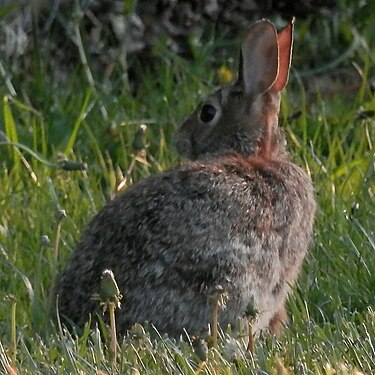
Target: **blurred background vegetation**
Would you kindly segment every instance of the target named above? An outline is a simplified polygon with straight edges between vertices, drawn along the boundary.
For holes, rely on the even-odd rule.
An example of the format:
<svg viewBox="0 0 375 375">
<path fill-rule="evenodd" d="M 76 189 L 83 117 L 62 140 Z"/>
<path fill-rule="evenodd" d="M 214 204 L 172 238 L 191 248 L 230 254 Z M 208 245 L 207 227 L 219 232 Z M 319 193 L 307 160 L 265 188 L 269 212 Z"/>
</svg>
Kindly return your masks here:
<svg viewBox="0 0 375 375">
<path fill-rule="evenodd" d="M 241 38 L 251 23 L 266 16 L 280 28 L 296 15 L 294 51 L 290 81 L 283 95 L 280 123 L 285 131 L 293 160 L 307 170 L 314 180 L 319 207 L 313 245 L 297 287 L 288 303 L 292 323 L 279 340 L 267 338 L 256 343 L 256 358 L 250 359 L 244 354 L 234 362 L 221 351 L 212 353 L 211 367 L 201 369 L 202 373 L 222 373 L 228 369 L 242 373 L 290 369 L 291 373 L 354 374 L 356 368 L 367 374 L 375 372 L 375 239 L 375 149 L 375 2 L 371 0 L 286 0 L 282 1 L 236 0 L 181 1 L 177 0 L 101 1 L 0 0 L 0 286 L 0 339 L 9 350 L 13 341 L 11 327 L 16 323 L 17 365 L 26 373 L 92 373 L 109 365 L 96 331 L 87 331 L 78 339 L 59 334 L 51 323 L 48 307 L 49 289 L 57 272 L 66 262 L 89 219 L 111 198 L 139 179 L 170 167 L 178 162 L 173 147 L 173 133 L 204 96 L 236 75 Z M 178 348 L 171 343 L 156 345 L 131 341 L 118 356 L 124 373 L 129 373 L 133 361 L 144 360 L 143 373 L 195 373 L 188 360 L 193 355 L 189 347 Z M 12 316 L 10 311 L 16 299 L 18 311 Z M 4 356 L 0 346 L 0 363 L 4 364 Z M 14 299 L 3 299 L 3 295 L 13 295 Z"/>
<path fill-rule="evenodd" d="M 59 117 L 53 104 L 58 86 L 67 81 L 82 81 L 81 71 L 94 90 L 113 96 L 113 100 L 122 100 L 121 95 L 126 89 L 130 95 L 141 96 L 141 81 L 157 72 L 161 65 L 175 64 L 182 68 L 173 72 L 169 80 L 178 86 L 179 76 L 189 74 L 189 67 L 192 77 L 207 82 L 211 80 L 193 69 L 203 61 L 211 67 L 213 76 L 220 67 L 225 66 L 232 71 L 236 70 L 239 39 L 253 21 L 268 16 L 279 28 L 295 15 L 297 19 L 293 68 L 310 92 L 333 93 L 340 89 L 354 92 L 361 81 L 362 57 L 361 50 L 370 48 L 368 42 L 375 33 L 374 19 L 375 5 L 370 1 L 330 0 L 287 0 L 283 1 L 239 0 L 222 1 L 130 0 L 125 1 L 93 0 L 68 1 L 64 0 L 45 1 L 41 0 L 0 0 L 0 34 L 1 70 L 4 92 L 13 96 L 28 95 L 28 100 L 33 107 L 38 107 L 38 101 L 49 107 L 51 132 L 49 140 L 53 145 L 67 139 L 62 122 L 67 121 Z M 110 103 L 100 107 L 103 119 L 111 129 L 116 128 L 116 123 L 126 120 L 123 115 L 108 116 Z M 30 85 L 31 97 L 25 92 L 18 92 L 19 83 Z M 365 40 L 361 32 L 365 28 L 369 38 Z M 371 70 L 368 84 L 374 86 Z"/>
</svg>

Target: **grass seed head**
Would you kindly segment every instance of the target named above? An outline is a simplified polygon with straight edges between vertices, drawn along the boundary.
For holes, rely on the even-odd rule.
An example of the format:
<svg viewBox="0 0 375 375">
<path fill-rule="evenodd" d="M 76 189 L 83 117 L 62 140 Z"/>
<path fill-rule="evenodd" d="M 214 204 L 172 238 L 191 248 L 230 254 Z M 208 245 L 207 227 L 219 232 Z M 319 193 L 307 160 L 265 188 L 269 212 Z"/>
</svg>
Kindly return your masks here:
<svg viewBox="0 0 375 375">
<path fill-rule="evenodd" d="M 41 238 L 41 246 L 44 247 L 49 247 L 51 243 L 51 242 L 48 235 L 42 235 Z"/>
<path fill-rule="evenodd" d="M 259 314 L 259 311 L 253 296 L 252 296 L 246 308 L 245 312 L 245 316 L 252 321 L 253 320 L 255 320 Z"/>
<path fill-rule="evenodd" d="M 101 278 L 99 294 L 100 300 L 102 304 L 114 303 L 117 308 L 121 307 L 120 301 L 122 297 L 113 273 L 112 271 L 107 269 L 103 271 Z"/>
<path fill-rule="evenodd" d="M 61 222 L 62 220 L 67 218 L 67 216 L 66 211 L 62 209 L 58 209 L 56 212 L 55 216 L 58 222 Z"/>
<path fill-rule="evenodd" d="M 147 125 L 143 124 L 141 124 L 135 134 L 133 140 L 132 144 L 133 152 L 137 153 L 143 150 L 148 147 L 147 141 L 146 139 Z"/>
</svg>

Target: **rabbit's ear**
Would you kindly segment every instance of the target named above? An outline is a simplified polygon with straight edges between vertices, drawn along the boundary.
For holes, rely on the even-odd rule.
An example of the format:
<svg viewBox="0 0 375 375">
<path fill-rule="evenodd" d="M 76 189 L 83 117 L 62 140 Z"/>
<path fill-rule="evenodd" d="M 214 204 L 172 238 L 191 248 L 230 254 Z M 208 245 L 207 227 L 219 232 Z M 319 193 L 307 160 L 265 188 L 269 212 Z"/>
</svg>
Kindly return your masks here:
<svg viewBox="0 0 375 375">
<path fill-rule="evenodd" d="M 291 62 L 293 42 L 294 17 L 289 24 L 278 33 L 279 55 L 279 73 L 276 80 L 273 85 L 272 88 L 279 92 L 284 89 L 288 81 L 289 73 Z"/>
<path fill-rule="evenodd" d="M 251 27 L 242 44 L 241 51 L 239 73 L 237 84 L 241 86 L 244 90 L 245 94 L 257 95 L 266 91 L 274 84 L 278 74 L 278 44 L 277 33 L 273 25 L 266 19 L 256 23 Z"/>
</svg>

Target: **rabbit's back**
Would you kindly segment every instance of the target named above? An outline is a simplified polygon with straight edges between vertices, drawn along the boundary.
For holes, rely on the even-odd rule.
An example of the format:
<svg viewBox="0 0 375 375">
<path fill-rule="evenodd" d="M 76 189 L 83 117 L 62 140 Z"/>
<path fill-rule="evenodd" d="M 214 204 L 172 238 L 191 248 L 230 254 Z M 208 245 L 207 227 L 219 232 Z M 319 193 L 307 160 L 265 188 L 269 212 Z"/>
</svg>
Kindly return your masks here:
<svg viewBox="0 0 375 375">
<path fill-rule="evenodd" d="M 243 315 L 253 297 L 261 313 L 257 328 L 264 329 L 283 304 L 290 284 L 294 282 L 306 252 L 311 234 L 315 205 L 310 179 L 300 168 L 287 161 L 266 161 L 260 158 L 233 155 L 202 162 L 190 162 L 164 173 L 145 179 L 108 204 L 92 221 L 77 248 L 68 266 L 58 280 L 55 291 L 59 296 L 59 313 L 81 326 L 90 314 L 98 310 L 98 303 L 90 299 L 99 289 L 100 275 L 104 269 L 111 269 L 114 273 L 123 297 L 122 309 L 118 311 L 117 328 L 123 333 L 132 323 L 149 321 L 161 331 L 176 336 L 185 328 L 190 334 L 204 334 L 212 317 L 212 296 L 219 286 L 228 298 L 226 309 L 220 310 L 219 319 L 222 325 L 234 324 L 237 318 Z"/>
</svg>

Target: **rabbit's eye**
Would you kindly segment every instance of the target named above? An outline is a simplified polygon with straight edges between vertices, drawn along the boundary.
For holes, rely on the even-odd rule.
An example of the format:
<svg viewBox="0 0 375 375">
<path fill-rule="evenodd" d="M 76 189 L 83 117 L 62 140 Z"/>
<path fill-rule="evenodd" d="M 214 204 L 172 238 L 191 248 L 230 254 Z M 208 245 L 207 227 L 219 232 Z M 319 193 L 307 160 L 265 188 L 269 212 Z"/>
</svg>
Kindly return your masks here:
<svg viewBox="0 0 375 375">
<path fill-rule="evenodd" d="M 203 104 L 200 114 L 200 119 L 204 122 L 209 122 L 213 120 L 216 114 L 216 108 L 213 106 L 209 104 L 205 104 L 204 106 Z"/>
</svg>

